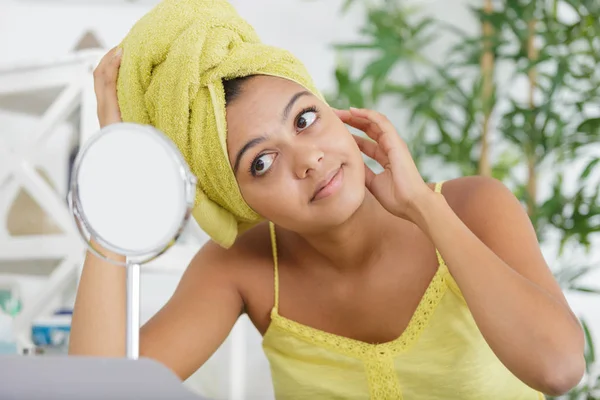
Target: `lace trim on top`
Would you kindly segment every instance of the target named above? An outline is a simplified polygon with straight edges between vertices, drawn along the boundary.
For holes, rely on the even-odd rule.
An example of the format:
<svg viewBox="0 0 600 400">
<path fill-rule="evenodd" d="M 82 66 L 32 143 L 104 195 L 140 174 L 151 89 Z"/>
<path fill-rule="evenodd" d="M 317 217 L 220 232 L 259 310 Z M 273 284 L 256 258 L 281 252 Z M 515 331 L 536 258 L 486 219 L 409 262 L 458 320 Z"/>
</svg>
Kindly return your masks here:
<svg viewBox="0 0 600 400">
<path fill-rule="evenodd" d="M 427 325 L 432 315 L 444 294 L 447 288 L 445 281 L 447 270 L 446 264 L 441 264 L 425 292 L 406 328 L 398 338 L 388 342 L 377 344 L 369 343 L 326 332 L 297 322 L 280 315 L 277 307 L 273 307 L 271 314 L 271 323 L 265 335 L 274 327 L 281 329 L 299 338 L 308 342 L 354 358 L 367 359 L 374 357 L 378 358 L 382 356 L 394 356 L 409 349 L 416 341 L 421 333 Z"/>
</svg>

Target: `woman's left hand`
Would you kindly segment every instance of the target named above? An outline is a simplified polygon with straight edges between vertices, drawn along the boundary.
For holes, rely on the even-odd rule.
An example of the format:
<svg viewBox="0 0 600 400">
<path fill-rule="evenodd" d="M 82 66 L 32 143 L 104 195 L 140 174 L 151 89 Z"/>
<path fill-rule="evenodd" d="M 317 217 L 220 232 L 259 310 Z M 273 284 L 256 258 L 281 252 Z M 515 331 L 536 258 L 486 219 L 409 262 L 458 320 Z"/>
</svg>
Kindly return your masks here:
<svg viewBox="0 0 600 400">
<path fill-rule="evenodd" d="M 345 123 L 366 133 L 373 141 L 359 136 L 353 135 L 360 149 L 364 154 L 378 162 L 384 169 L 381 173 L 376 174 L 365 164 L 365 182 L 368 189 L 389 212 L 401 218 L 412 220 L 411 216 L 422 197 L 429 195 L 432 191 L 423 180 L 418 170 L 406 144 L 400 137 L 390 121 L 382 114 L 372 110 L 350 108 L 350 110 L 334 110 L 340 119 Z"/>
</svg>

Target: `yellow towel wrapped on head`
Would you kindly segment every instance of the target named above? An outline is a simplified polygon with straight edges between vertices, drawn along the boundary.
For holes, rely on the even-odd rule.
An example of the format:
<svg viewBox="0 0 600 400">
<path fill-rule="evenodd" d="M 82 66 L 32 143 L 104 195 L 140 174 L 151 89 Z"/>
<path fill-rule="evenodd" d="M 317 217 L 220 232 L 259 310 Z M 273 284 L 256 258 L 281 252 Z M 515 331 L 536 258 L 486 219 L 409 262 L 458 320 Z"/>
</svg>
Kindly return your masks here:
<svg viewBox="0 0 600 400">
<path fill-rule="evenodd" d="M 136 23 L 120 45 L 123 51 L 117 86 L 119 104 L 123 121 L 153 125 L 169 137 L 178 147 L 198 180 L 197 191 L 193 216 L 201 227 L 214 241 L 227 248 L 231 246 L 239 233 L 261 221 L 261 217 L 247 205 L 240 193 L 227 153 L 227 132 L 223 80 L 254 75 L 269 75 L 293 80 L 321 98 L 303 64 L 287 51 L 263 44 L 252 27 L 238 15 L 234 8 L 225 0 L 164 0 Z"/>
</svg>

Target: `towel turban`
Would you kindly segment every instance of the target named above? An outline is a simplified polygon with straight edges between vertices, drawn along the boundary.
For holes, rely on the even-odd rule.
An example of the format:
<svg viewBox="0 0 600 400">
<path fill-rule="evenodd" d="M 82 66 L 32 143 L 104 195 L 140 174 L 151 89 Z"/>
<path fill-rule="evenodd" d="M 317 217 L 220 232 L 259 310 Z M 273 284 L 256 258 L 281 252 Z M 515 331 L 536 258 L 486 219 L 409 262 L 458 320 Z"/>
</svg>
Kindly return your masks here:
<svg viewBox="0 0 600 400">
<path fill-rule="evenodd" d="M 123 121 L 152 125 L 161 131 L 174 142 L 183 155 L 192 172 L 198 179 L 195 202 L 192 215 L 202 229 L 216 242 L 227 249 L 233 244 L 238 234 L 260 222 L 262 218 L 244 202 L 227 155 L 227 129 L 223 80 L 254 75 L 269 75 L 292 80 L 323 99 L 302 63 L 287 51 L 262 43 L 253 29 L 226 0 L 164 0 L 138 21 L 120 44 L 123 52 L 117 85 L 118 99 Z"/>
</svg>

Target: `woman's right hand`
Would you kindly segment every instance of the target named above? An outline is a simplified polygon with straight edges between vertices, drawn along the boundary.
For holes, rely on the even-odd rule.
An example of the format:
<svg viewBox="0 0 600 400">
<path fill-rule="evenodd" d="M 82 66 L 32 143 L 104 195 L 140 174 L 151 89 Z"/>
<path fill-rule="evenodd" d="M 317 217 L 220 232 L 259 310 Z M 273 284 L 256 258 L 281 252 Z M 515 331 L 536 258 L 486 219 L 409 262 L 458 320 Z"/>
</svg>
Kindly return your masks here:
<svg viewBox="0 0 600 400">
<path fill-rule="evenodd" d="M 122 49 L 116 47 L 111 50 L 103 57 L 93 73 L 94 79 L 94 86 L 97 102 L 97 112 L 99 123 L 101 128 L 112 124 L 121 122 L 121 115 L 118 103 L 116 86 L 119 68 L 121 63 Z"/>
</svg>

